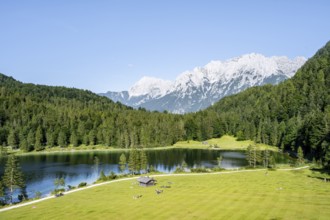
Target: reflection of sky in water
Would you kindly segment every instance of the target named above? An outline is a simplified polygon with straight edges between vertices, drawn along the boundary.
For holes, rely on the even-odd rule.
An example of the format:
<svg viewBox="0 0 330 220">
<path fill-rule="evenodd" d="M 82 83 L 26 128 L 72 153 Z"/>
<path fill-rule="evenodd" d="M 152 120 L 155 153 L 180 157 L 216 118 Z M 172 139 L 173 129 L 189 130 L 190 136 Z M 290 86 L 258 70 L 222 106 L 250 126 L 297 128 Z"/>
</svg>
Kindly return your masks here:
<svg viewBox="0 0 330 220">
<path fill-rule="evenodd" d="M 85 153 L 49 155 L 35 155 L 19 157 L 21 166 L 26 178 L 28 197 L 34 197 L 37 191 L 41 192 L 43 196 L 49 195 L 51 191 L 55 188 L 54 183 L 54 179 L 63 177 L 65 180 L 65 189 L 68 185 L 75 186 L 82 182 L 90 184 L 96 181 L 101 171 L 108 175 L 112 172 L 119 173 L 118 163 L 121 152 L 92 152 Z M 243 152 L 233 152 L 201 150 L 172 149 L 161 151 L 147 151 L 149 164 L 159 171 L 167 173 L 173 172 L 185 160 L 189 168 L 203 167 L 210 168 L 217 166 L 217 157 L 221 154 L 223 158 L 222 163 L 222 168 L 236 168 L 246 165 L 245 156 Z M 96 155 L 100 160 L 100 165 L 96 167 L 93 160 Z M 4 161 L 0 162 L 0 173 L 3 174 Z M 128 153 L 126 152 L 126 156 L 128 161 Z"/>
</svg>

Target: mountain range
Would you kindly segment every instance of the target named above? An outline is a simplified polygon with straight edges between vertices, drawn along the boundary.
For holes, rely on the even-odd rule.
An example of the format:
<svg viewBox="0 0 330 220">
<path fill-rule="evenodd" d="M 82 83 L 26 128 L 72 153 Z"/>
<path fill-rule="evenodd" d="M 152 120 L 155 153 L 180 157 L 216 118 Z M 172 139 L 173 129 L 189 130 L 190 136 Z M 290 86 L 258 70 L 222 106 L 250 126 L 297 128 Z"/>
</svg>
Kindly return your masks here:
<svg viewBox="0 0 330 220">
<path fill-rule="evenodd" d="M 277 84 L 286 79 L 291 78 L 300 67 L 306 62 L 306 58 L 302 57 L 297 57 L 293 59 L 283 56 L 277 56 L 267 57 L 263 55 L 255 53 L 251 53 L 224 61 L 211 61 L 203 67 L 197 67 L 190 71 L 185 71 L 178 76 L 175 81 L 171 81 L 150 77 L 144 77 L 134 84 L 128 91 L 116 92 L 111 91 L 99 94 L 105 96 L 116 102 L 120 102 L 126 105 L 136 108 L 142 107 L 149 110 L 166 111 L 179 114 L 198 111 L 207 108 L 226 96 L 238 93 L 250 87 L 268 84 Z"/>
</svg>

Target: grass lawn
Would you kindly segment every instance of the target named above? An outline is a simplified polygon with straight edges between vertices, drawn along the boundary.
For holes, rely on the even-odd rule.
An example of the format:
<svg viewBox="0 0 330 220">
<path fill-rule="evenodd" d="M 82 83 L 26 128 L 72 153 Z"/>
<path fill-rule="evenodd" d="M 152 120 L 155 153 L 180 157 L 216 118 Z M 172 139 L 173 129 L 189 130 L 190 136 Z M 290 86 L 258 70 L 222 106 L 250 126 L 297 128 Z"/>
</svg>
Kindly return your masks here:
<svg viewBox="0 0 330 220">
<path fill-rule="evenodd" d="M 204 143 L 199 141 L 191 141 L 193 140 L 187 141 L 182 141 L 178 142 L 174 145 L 175 147 L 190 148 L 201 148 L 203 149 L 210 148 L 210 145 L 218 145 L 216 146 L 220 147 L 215 149 L 226 150 L 245 150 L 250 144 L 254 144 L 254 142 L 250 140 L 242 141 L 237 141 L 235 137 L 227 135 L 225 135 L 220 138 L 215 138 L 205 141 Z M 259 146 L 261 150 L 267 149 L 271 150 L 278 151 L 278 149 L 279 148 L 264 144 L 257 144 L 258 148 Z"/>
<path fill-rule="evenodd" d="M 157 177 L 158 185 L 146 188 L 138 186 L 135 180 L 131 180 L 113 183 L 88 189 L 38 203 L 0 213 L 0 219 L 89 219 L 118 219 L 122 220 L 133 219 L 235 219 L 329 219 L 330 213 L 330 183 L 306 176 L 312 172 L 308 170 L 294 171 L 279 171 L 268 171 L 267 175 L 264 171 L 223 174 L 214 174 L 195 176 L 171 176 Z M 163 193 L 157 195 L 154 190 L 163 185 L 171 185 L 171 188 L 165 188 Z M 134 199 L 133 195 L 143 195 L 138 199 Z"/>
</svg>

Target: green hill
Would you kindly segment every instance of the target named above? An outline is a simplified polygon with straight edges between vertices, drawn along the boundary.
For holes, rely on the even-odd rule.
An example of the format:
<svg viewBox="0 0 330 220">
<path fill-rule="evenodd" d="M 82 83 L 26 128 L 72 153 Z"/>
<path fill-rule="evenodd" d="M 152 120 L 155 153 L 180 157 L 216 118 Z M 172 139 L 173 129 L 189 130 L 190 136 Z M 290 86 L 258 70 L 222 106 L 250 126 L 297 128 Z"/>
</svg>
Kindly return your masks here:
<svg viewBox="0 0 330 220">
<path fill-rule="evenodd" d="M 0 73 L 0 143 L 5 146 L 7 145 L 27 151 L 36 150 L 41 150 L 46 146 L 50 147 L 59 146 L 65 147 L 70 144 L 76 146 L 81 144 L 90 145 L 102 144 L 108 146 L 126 147 L 139 146 L 163 146 L 172 144 L 182 138 L 183 131 L 176 125 L 182 121 L 181 116 L 170 115 L 153 112 L 148 112 L 144 110 L 136 110 L 118 103 L 114 103 L 105 97 L 101 97 L 89 91 L 69 88 L 26 84 L 17 81 Z"/>
<path fill-rule="evenodd" d="M 295 150 L 300 146 L 303 148 L 305 153 L 312 157 L 323 159 L 323 162 L 330 160 L 330 42 L 329 42 L 321 49 L 298 71 L 294 77 L 276 86 L 269 85 L 251 88 L 239 94 L 225 98 L 220 101 L 205 111 L 197 113 L 195 117 L 202 118 L 206 115 L 214 115 L 219 122 L 218 129 L 221 135 L 226 133 L 235 135 L 240 139 L 247 139 L 256 140 L 256 142 L 268 144 L 281 147 L 287 150 Z"/>
</svg>

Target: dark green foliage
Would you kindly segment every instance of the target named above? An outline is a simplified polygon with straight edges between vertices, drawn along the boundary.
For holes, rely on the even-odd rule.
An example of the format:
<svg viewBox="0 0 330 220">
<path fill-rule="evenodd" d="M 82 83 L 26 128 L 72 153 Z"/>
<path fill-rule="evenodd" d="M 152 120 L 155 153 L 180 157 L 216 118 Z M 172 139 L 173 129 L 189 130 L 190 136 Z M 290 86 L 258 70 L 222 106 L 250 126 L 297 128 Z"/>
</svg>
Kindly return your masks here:
<svg viewBox="0 0 330 220">
<path fill-rule="evenodd" d="M 12 196 L 16 189 L 24 189 L 25 187 L 25 182 L 24 177 L 19 164 L 17 157 L 13 155 L 10 155 L 7 160 L 2 181 L 4 186 L 9 190 L 8 193 L 9 193 L 10 203 L 12 203 Z"/>
<path fill-rule="evenodd" d="M 307 157 L 311 158 L 322 159 L 323 164 L 330 167 L 330 57 L 330 42 L 321 49 L 299 69 L 294 77 L 275 86 L 267 85 L 260 87 L 253 87 L 239 94 L 224 98 L 206 110 L 202 112 L 195 113 L 194 117 L 197 122 L 204 116 L 213 115 L 213 120 L 218 120 L 217 126 L 213 126 L 214 130 L 219 130 L 220 135 L 225 133 L 229 134 L 236 135 L 241 139 L 248 138 L 259 143 L 271 144 L 279 147 L 283 150 L 297 151 L 300 145 Z M 201 127 L 201 124 L 197 123 L 196 127 Z M 213 132 L 213 137 L 218 136 Z"/>
<path fill-rule="evenodd" d="M 126 157 L 124 153 L 122 153 L 119 159 L 119 168 L 120 172 L 124 172 L 126 168 L 127 162 L 127 161 Z"/>
<path fill-rule="evenodd" d="M 141 150 L 137 150 L 137 149 L 133 147 L 133 149 L 132 147 L 129 153 L 128 166 L 129 171 L 133 174 L 138 173 L 139 173 L 142 171 L 147 171 L 147 166 L 148 160 L 146 154 L 143 149 Z"/>
<path fill-rule="evenodd" d="M 262 152 L 255 144 L 253 145 L 249 145 L 246 152 L 246 159 L 248 162 L 250 167 L 257 168 L 255 167 L 259 164 L 262 164 L 263 161 Z"/>
<path fill-rule="evenodd" d="M 298 166 L 305 164 L 304 163 L 304 156 L 302 148 L 299 146 L 297 152 L 297 161 L 296 161 Z"/>
<path fill-rule="evenodd" d="M 113 180 L 117 178 L 117 176 L 112 170 L 110 174 L 108 177 L 109 180 Z"/>
<path fill-rule="evenodd" d="M 148 161 L 146 153 L 143 149 L 141 150 L 140 151 L 140 167 L 141 171 L 142 171 L 146 172 L 148 167 Z"/>
<path fill-rule="evenodd" d="M 5 145 L 15 148 L 20 147 L 23 151 L 41 150 L 47 147 L 52 147 L 57 146 L 66 147 L 70 144 L 76 146 L 83 144 L 92 146 L 97 144 L 109 146 L 128 148 L 131 147 L 144 147 L 167 146 L 185 138 L 184 123 L 184 117 L 181 115 L 164 114 L 155 112 L 150 112 L 143 110 L 134 110 L 119 103 L 114 103 L 110 100 L 87 91 L 62 87 L 43 86 L 30 84 L 24 84 L 2 74 L 0 74 L 0 144 L 5 143 Z"/>
<path fill-rule="evenodd" d="M 0 181 L 0 197 L 3 197 L 4 195 L 4 187 L 2 183 L 2 181 Z"/>
<path fill-rule="evenodd" d="M 189 170 L 193 173 L 207 173 L 211 171 L 207 169 L 202 167 L 198 167 L 200 168 L 192 168 Z"/>
<path fill-rule="evenodd" d="M 64 188 L 65 184 L 65 181 L 63 177 L 61 178 L 56 178 L 54 181 L 55 190 L 56 188 L 57 190 L 59 186 L 63 186 Z"/>
<path fill-rule="evenodd" d="M 107 179 L 107 177 L 105 175 L 103 170 L 101 170 L 99 179 L 97 180 L 106 181 Z"/>
<path fill-rule="evenodd" d="M 222 159 L 223 159 L 221 155 L 218 157 L 217 158 L 217 162 L 218 168 L 221 168 Z"/>
<path fill-rule="evenodd" d="M 80 184 L 79 182 L 78 188 L 84 187 L 88 185 L 87 184 L 86 182 L 81 182 Z"/>
</svg>

